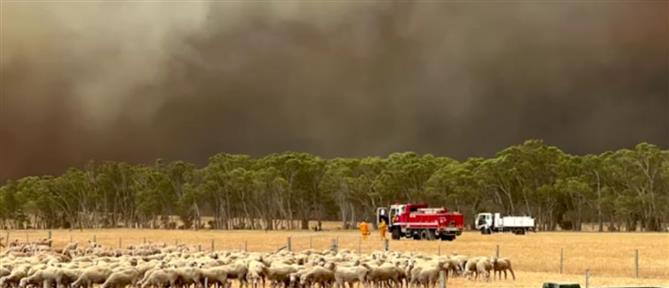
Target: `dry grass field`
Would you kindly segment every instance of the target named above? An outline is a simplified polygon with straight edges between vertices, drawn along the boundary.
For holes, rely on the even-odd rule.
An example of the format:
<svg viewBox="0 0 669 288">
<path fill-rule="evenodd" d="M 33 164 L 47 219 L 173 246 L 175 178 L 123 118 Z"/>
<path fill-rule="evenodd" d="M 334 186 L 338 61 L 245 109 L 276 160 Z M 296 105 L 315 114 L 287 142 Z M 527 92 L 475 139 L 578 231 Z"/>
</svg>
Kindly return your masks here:
<svg viewBox="0 0 669 288">
<path fill-rule="evenodd" d="M 436 254 L 456 253 L 468 255 L 495 256 L 497 244 L 500 248 L 500 255 L 511 257 L 518 280 L 499 280 L 488 283 L 467 281 L 463 279 L 450 279 L 447 287 L 541 287 L 541 283 L 548 281 L 578 282 L 584 285 L 586 268 L 591 271 L 591 287 L 615 286 L 624 284 L 669 286 L 669 233 L 592 233 L 544 232 L 518 236 L 508 234 L 484 235 L 474 232 L 467 232 L 454 242 L 401 240 L 390 242 L 390 250 L 412 251 Z M 203 250 L 211 249 L 212 241 L 216 249 L 242 249 L 246 246 L 249 251 L 274 251 L 286 244 L 287 238 L 291 237 L 293 251 L 310 248 L 327 249 L 333 239 L 338 239 L 340 249 L 360 250 L 364 253 L 382 249 L 383 243 L 378 235 L 374 234 L 367 240 L 361 240 L 355 231 L 338 231 L 316 232 L 290 231 L 271 232 L 255 231 L 190 231 L 114 229 L 110 230 L 52 230 L 55 247 L 61 247 L 72 239 L 81 243 L 95 238 L 102 245 L 114 247 L 147 241 L 172 243 L 185 243 L 198 246 Z M 11 239 L 34 239 L 47 237 L 47 231 L 8 231 Z M 635 278 L 634 261 L 635 249 L 639 249 L 640 279 Z M 560 248 L 564 248 L 564 274 L 559 274 Z"/>
</svg>

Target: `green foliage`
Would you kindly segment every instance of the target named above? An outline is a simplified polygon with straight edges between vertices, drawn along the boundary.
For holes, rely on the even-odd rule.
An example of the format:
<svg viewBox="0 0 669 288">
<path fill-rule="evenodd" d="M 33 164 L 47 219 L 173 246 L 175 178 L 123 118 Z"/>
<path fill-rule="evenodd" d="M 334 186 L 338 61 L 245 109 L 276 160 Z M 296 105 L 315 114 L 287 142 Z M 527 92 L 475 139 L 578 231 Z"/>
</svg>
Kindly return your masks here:
<svg viewBox="0 0 669 288">
<path fill-rule="evenodd" d="M 201 228 L 206 226 L 218 229 L 309 229 L 308 220 L 340 220 L 347 229 L 363 218 L 371 220 L 377 207 L 397 202 L 424 202 L 435 206 L 440 205 L 462 212 L 469 221 L 478 212 L 491 211 L 535 216 L 540 229 L 583 229 L 584 223 L 594 223 L 602 230 L 633 230 L 656 231 L 664 229 L 669 221 L 669 152 L 643 142 L 633 148 L 592 155 L 577 156 L 568 154 L 539 140 L 529 140 L 522 144 L 508 147 L 491 158 L 471 158 L 461 162 L 449 158 L 411 152 L 394 153 L 385 158 L 378 157 L 325 159 L 306 153 L 287 152 L 258 158 L 248 156 L 222 153 L 212 156 L 204 168 L 182 161 L 169 162 L 159 159 L 151 165 L 135 165 L 119 162 L 91 162 L 81 169 L 73 168 L 58 176 L 32 176 L 9 181 L 0 187 L 0 224 L 6 227 L 72 228 L 141 227 Z"/>
</svg>

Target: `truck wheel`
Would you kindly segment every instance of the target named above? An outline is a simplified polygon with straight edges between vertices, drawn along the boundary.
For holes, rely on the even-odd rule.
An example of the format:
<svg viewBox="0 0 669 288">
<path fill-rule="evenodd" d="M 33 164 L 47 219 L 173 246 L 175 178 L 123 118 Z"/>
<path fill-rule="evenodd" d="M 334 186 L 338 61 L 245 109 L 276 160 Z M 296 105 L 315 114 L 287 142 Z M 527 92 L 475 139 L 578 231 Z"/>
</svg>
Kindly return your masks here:
<svg viewBox="0 0 669 288">
<path fill-rule="evenodd" d="M 485 228 L 481 228 L 480 231 L 482 235 L 485 235 L 486 233 L 486 229 Z"/>
<path fill-rule="evenodd" d="M 401 232 L 399 228 L 395 228 L 392 230 L 391 237 L 394 240 L 400 240 L 401 236 Z"/>
<path fill-rule="evenodd" d="M 426 229 L 421 231 L 421 239 L 426 240 L 433 240 L 436 238 L 435 234 L 432 230 Z"/>
<path fill-rule="evenodd" d="M 412 231 L 411 234 L 412 232 L 412 236 L 414 240 L 421 240 L 421 236 L 419 232 L 417 231 Z"/>
</svg>

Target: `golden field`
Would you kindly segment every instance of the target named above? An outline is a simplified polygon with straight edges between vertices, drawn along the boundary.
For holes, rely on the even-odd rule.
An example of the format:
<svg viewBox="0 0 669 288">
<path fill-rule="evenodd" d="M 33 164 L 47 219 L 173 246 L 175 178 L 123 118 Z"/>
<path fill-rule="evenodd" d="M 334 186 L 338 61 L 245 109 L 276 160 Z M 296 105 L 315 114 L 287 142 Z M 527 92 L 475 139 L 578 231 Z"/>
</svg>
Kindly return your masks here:
<svg viewBox="0 0 669 288">
<path fill-rule="evenodd" d="M 541 283 L 548 281 L 578 282 L 584 285 L 586 268 L 590 270 L 592 287 L 629 284 L 640 285 L 661 285 L 669 287 L 669 233 L 588 233 L 548 232 L 532 233 L 522 236 L 506 234 L 482 235 L 476 232 L 466 232 L 454 242 L 401 240 L 390 242 L 390 250 L 411 251 L 433 254 L 455 254 L 493 256 L 499 244 L 500 256 L 511 257 L 517 280 L 496 280 L 489 283 L 468 281 L 463 279 L 449 279 L 447 287 L 541 287 Z M 205 230 L 199 231 L 116 229 L 99 230 L 51 230 L 55 247 L 61 247 L 71 240 L 83 243 L 94 238 L 104 246 L 111 247 L 125 246 L 145 241 L 186 244 L 197 246 L 206 251 L 211 250 L 212 240 L 216 250 L 246 248 L 250 251 L 274 251 L 286 245 L 287 239 L 291 237 L 293 251 L 311 248 L 324 249 L 329 247 L 333 239 L 338 239 L 340 249 L 347 249 L 364 253 L 383 249 L 383 242 L 375 232 L 368 240 L 361 240 L 356 231 L 334 231 L 318 232 L 296 231 L 241 231 Z M 0 237 L 5 237 L 9 233 L 9 239 L 32 240 L 47 237 L 48 232 L 43 230 L 5 231 Z M 634 262 L 635 249 L 639 249 L 640 279 L 635 279 Z M 559 274 L 560 248 L 564 248 L 564 274 Z"/>
</svg>

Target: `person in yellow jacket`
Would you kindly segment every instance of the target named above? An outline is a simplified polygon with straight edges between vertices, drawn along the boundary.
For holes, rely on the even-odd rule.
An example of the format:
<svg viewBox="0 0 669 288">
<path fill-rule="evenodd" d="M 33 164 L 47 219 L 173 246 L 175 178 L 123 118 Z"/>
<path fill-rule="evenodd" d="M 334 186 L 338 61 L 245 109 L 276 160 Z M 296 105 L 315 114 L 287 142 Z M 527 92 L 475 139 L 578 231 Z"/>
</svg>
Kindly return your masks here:
<svg viewBox="0 0 669 288">
<path fill-rule="evenodd" d="M 358 227 L 360 231 L 361 235 L 364 240 L 366 240 L 369 234 L 370 234 L 369 229 L 369 227 L 366 221 L 361 221 L 363 222 L 359 223 Z"/>
<path fill-rule="evenodd" d="M 386 235 L 387 229 L 388 228 L 386 223 L 383 219 L 379 225 L 379 231 L 381 238 L 385 240 L 386 239 Z"/>
</svg>

